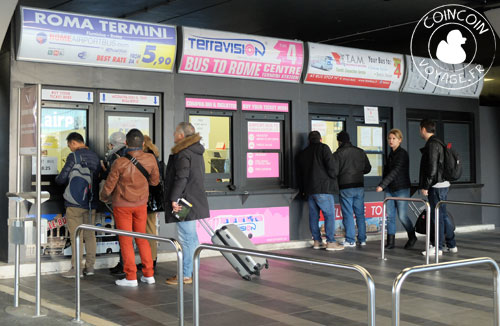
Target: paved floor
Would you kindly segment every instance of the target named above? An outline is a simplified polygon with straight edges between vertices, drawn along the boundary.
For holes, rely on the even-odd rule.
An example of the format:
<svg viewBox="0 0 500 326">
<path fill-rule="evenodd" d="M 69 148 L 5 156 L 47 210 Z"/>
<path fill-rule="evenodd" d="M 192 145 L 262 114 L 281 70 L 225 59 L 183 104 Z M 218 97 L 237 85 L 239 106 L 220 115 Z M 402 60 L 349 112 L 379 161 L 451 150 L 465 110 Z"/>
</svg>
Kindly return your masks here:
<svg viewBox="0 0 500 326">
<path fill-rule="evenodd" d="M 203 326 L 246 325 L 367 325 L 366 289 L 360 276 L 353 272 L 279 261 L 270 261 L 270 269 L 262 272 L 262 277 L 251 282 L 240 279 L 222 257 L 202 259 L 200 299 L 201 303 L 200 321 Z M 401 325 L 468 325 L 480 326 L 493 324 L 493 308 L 492 273 L 488 267 L 480 266 L 412 275 L 406 281 L 402 294 Z M 82 282 L 82 318 L 90 325 L 177 325 L 176 288 L 163 283 L 164 279 L 175 272 L 175 262 L 159 264 L 156 276 L 157 284 L 153 285 L 142 284 L 137 288 L 120 288 L 113 284 L 114 278 L 105 270 L 98 270 L 95 276 L 85 278 Z M 279 251 L 291 255 L 360 264 L 373 275 L 376 285 L 376 303 L 377 325 L 391 325 L 391 292 L 393 280 L 403 268 L 424 263 L 424 258 L 420 253 L 425 243 L 420 237 L 415 249 L 409 251 L 401 249 L 406 240 L 397 240 L 398 249 L 387 251 L 387 261 L 378 260 L 380 242 L 368 242 L 367 247 L 349 248 L 340 252 L 327 252 L 323 250 L 299 249 Z M 6 312 L 5 307 L 11 305 L 12 296 L 5 293 L 12 287 L 12 280 L 0 280 L 0 325 L 72 325 L 71 320 L 74 314 L 74 280 L 68 280 L 56 275 L 42 276 L 42 296 L 45 300 L 44 307 L 50 307 L 48 316 L 39 318 L 25 317 L 14 317 Z M 459 234 L 457 240 L 459 250 L 458 254 L 444 254 L 441 261 L 446 261 L 486 256 L 500 261 L 500 230 L 479 233 Z M 35 277 L 22 278 L 21 289 L 24 297 L 20 304 L 31 305 Z M 192 325 L 192 285 L 185 288 L 186 312 L 186 325 Z"/>
</svg>

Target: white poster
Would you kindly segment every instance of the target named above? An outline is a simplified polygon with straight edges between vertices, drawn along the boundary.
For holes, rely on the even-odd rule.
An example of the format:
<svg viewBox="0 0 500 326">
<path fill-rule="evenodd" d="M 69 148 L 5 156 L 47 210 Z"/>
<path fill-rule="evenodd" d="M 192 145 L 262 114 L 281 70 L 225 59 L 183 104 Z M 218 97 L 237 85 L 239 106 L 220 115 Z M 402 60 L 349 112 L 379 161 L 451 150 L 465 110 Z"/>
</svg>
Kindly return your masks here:
<svg viewBox="0 0 500 326">
<path fill-rule="evenodd" d="M 373 107 L 365 106 L 364 109 L 364 114 L 365 124 L 379 124 L 379 120 L 378 107 Z"/>
<path fill-rule="evenodd" d="M 203 146 L 206 149 L 210 149 L 209 145 L 210 125 L 210 117 L 192 116 L 190 116 L 190 123 L 194 126 L 197 133 L 202 137 L 200 141 L 200 142 Z"/>
</svg>

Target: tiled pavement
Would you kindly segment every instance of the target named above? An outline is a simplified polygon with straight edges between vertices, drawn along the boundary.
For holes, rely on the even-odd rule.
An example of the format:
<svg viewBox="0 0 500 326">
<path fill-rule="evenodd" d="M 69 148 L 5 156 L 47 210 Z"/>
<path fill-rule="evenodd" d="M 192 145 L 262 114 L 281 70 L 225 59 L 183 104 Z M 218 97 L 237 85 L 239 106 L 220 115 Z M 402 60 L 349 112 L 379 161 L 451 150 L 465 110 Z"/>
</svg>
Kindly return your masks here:
<svg viewBox="0 0 500 326">
<path fill-rule="evenodd" d="M 284 325 L 337 325 L 348 326 L 367 325 L 367 292 L 363 279 L 355 272 L 280 261 L 270 261 L 270 269 L 262 271 L 262 277 L 251 282 L 240 279 L 222 257 L 201 259 L 200 316 L 201 326 Z M 493 324 L 493 284 L 491 271 L 487 265 L 411 275 L 406 281 L 402 293 L 401 325 L 467 325 L 480 326 Z M 158 264 L 155 285 L 140 284 L 139 288 L 121 288 L 114 285 L 114 278 L 105 270 L 97 270 L 96 275 L 82 280 L 82 308 L 83 320 L 94 325 L 177 325 L 176 287 L 164 285 L 165 278 L 176 272 L 176 262 Z M 386 251 L 387 261 L 379 260 L 380 242 L 368 242 L 367 247 L 349 248 L 339 252 L 328 252 L 324 250 L 296 249 L 278 251 L 291 255 L 358 264 L 365 267 L 374 277 L 376 288 L 376 311 L 377 325 L 391 325 L 392 305 L 391 291 L 394 278 L 405 267 L 423 264 L 425 258 L 420 253 L 424 246 L 424 238 L 419 238 L 415 250 L 402 250 L 405 240 L 397 239 L 397 249 Z M 5 312 L 5 307 L 11 305 L 12 296 L 0 292 L 0 325 L 70 325 L 74 312 L 74 280 L 65 279 L 57 275 L 43 275 L 42 280 L 42 297 L 52 304 L 48 317 L 39 318 L 13 317 Z M 459 250 L 457 254 L 444 254 L 440 261 L 446 261 L 487 256 L 500 261 L 500 230 L 476 233 L 458 234 L 457 241 Z M 186 325 L 192 325 L 192 286 L 186 285 L 185 290 Z M 22 278 L 21 287 L 23 293 L 34 295 L 35 277 Z M 0 281 L 0 291 L 12 286 L 12 279 Z M 31 304 L 22 299 L 21 304 Z"/>
</svg>

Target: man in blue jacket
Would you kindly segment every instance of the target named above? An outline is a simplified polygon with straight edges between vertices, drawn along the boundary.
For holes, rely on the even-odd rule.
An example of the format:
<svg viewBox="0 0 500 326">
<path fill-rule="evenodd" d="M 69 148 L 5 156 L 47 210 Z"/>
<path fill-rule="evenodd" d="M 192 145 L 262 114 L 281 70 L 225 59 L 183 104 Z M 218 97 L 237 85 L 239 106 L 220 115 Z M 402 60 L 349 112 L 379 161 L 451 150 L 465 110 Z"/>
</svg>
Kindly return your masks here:
<svg viewBox="0 0 500 326">
<path fill-rule="evenodd" d="M 63 277 L 70 278 L 75 278 L 76 274 L 75 265 L 75 231 L 78 226 L 82 224 L 95 224 L 95 210 L 98 200 L 98 187 L 101 168 L 99 158 L 96 153 L 88 149 L 84 142 L 83 136 L 76 132 L 72 132 L 66 137 L 67 145 L 71 151 L 62 170 L 55 180 L 57 183 L 62 185 L 68 183 L 71 170 L 75 164 L 75 155 L 82 161 L 86 163 L 92 174 L 92 192 L 91 201 L 86 205 L 76 205 L 65 200 L 66 214 L 65 214 L 67 226 L 69 231 L 72 247 L 72 258 L 71 262 L 72 266 L 68 272 L 62 274 Z M 94 231 L 83 231 L 83 239 L 85 243 L 86 257 L 85 267 L 82 273 L 89 276 L 94 274 L 94 267 L 96 252 L 96 239 Z M 83 246 L 80 247 L 80 262 L 83 258 Z M 91 208 L 91 221 L 88 213 Z"/>
</svg>

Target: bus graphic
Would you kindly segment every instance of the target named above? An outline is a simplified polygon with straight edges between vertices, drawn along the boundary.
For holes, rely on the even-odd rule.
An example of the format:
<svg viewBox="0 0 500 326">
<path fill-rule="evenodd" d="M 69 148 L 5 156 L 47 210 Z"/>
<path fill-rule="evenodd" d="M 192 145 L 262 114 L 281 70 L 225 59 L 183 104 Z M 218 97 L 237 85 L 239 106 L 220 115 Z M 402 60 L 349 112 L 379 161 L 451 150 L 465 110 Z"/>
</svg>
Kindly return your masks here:
<svg viewBox="0 0 500 326">
<path fill-rule="evenodd" d="M 315 57 L 312 61 L 311 65 L 312 67 L 327 71 L 329 71 L 333 69 L 333 60 L 334 60 L 332 56 L 322 56 L 320 57 Z"/>
</svg>

